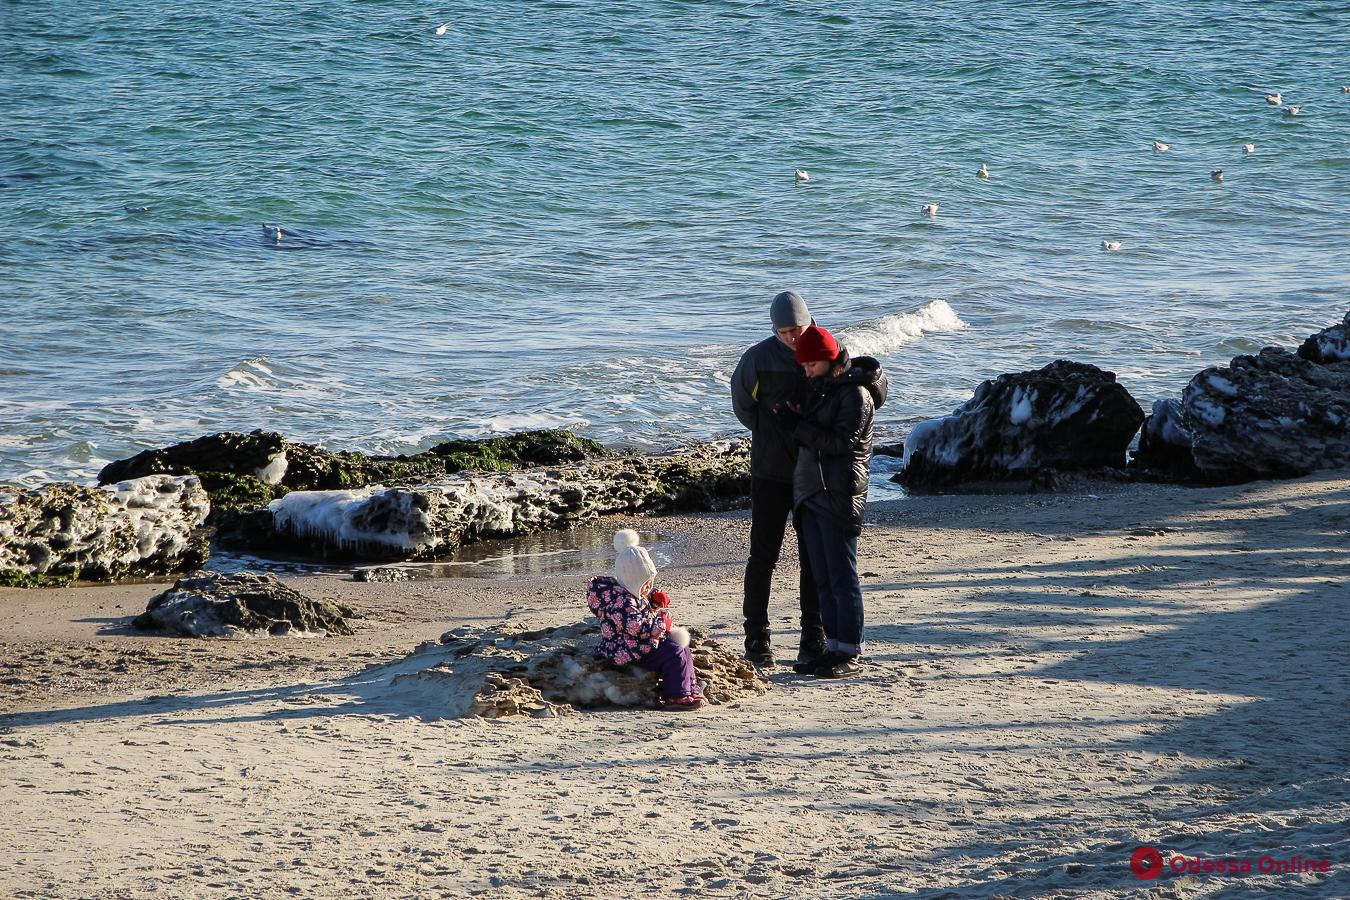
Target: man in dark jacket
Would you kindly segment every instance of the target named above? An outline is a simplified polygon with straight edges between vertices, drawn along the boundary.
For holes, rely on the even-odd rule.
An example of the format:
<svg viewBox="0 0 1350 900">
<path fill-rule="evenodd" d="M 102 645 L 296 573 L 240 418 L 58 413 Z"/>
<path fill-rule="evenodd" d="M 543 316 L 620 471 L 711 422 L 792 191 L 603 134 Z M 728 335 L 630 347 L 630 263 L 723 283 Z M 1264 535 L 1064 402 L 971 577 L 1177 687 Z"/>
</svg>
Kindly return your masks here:
<svg viewBox="0 0 1350 900">
<path fill-rule="evenodd" d="M 805 302 L 795 292 L 780 292 L 771 303 L 770 316 L 775 334 L 746 350 L 731 378 L 733 408 L 738 419 L 751 433 L 752 517 L 749 559 L 745 569 L 743 612 L 745 621 L 746 657 L 760 666 L 773 664 L 768 610 L 773 572 L 780 555 L 787 522 L 793 507 L 793 480 L 798 446 L 773 413 L 774 407 L 797 402 L 805 384 L 805 375 L 796 360 L 794 348 L 798 336 L 813 323 Z M 799 585 L 802 635 L 797 659 L 814 659 L 823 653 L 825 640 L 815 585 L 799 529 L 797 535 L 801 570 Z"/>
<path fill-rule="evenodd" d="M 872 443 L 874 410 L 885 403 L 889 382 L 878 361 L 870 357 L 851 358 L 828 331 L 813 325 L 799 336 L 794 355 L 810 376 L 804 405 L 798 410 L 787 407 L 777 410 L 777 419 L 800 445 L 794 476 L 795 503 L 799 526 L 817 583 L 826 638 L 826 652 L 816 660 L 802 660 L 794 668 L 800 673 L 832 678 L 843 677 L 859 672 L 864 617 L 862 592 L 857 571 L 857 539 L 863 527 Z"/>
</svg>

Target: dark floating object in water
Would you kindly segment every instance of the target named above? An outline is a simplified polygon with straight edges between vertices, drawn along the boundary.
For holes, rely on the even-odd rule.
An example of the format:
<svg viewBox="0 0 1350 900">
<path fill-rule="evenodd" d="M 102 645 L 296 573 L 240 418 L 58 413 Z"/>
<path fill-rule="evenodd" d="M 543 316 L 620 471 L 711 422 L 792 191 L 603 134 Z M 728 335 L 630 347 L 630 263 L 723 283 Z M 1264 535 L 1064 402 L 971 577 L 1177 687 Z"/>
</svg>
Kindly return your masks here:
<svg viewBox="0 0 1350 900">
<path fill-rule="evenodd" d="M 142 214 L 150 212 L 150 207 L 147 205 L 140 206 L 124 205 L 123 208 L 125 212 L 133 214 Z"/>
<path fill-rule="evenodd" d="M 1218 182 L 1224 182 L 1224 175 L 1223 170 L 1217 169 L 1211 172 L 1211 177 L 1213 181 Z"/>
</svg>

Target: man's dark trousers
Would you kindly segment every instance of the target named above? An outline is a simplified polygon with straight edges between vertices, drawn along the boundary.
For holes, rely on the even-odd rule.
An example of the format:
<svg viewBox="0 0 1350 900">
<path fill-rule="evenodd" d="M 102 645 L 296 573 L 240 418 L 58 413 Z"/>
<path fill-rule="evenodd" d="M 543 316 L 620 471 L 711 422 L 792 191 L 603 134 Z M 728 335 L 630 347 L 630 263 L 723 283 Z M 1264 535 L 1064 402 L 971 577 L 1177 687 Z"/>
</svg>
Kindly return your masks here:
<svg viewBox="0 0 1350 900">
<path fill-rule="evenodd" d="M 750 556 L 745 571 L 743 610 L 747 640 L 769 637 L 770 628 L 768 614 L 772 575 L 780 556 L 788 518 L 792 515 L 793 487 L 791 483 L 753 477 L 751 491 L 752 515 Z M 796 531 L 800 565 L 799 590 L 803 638 L 823 633 L 817 589 L 810 567 L 809 559 L 799 527 Z"/>
</svg>

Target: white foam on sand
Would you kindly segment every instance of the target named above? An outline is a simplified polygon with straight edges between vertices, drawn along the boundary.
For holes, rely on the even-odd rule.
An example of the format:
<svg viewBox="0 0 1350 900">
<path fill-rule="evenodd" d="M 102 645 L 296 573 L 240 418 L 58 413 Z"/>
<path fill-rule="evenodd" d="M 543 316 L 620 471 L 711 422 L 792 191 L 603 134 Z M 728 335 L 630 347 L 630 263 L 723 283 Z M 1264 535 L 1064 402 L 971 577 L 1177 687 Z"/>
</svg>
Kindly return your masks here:
<svg viewBox="0 0 1350 900">
<path fill-rule="evenodd" d="M 958 331 L 969 327 L 944 299 L 935 299 L 914 312 L 888 316 L 851 326 L 841 331 L 838 337 L 853 356 L 867 355 L 878 356 L 892 352 L 902 346 L 920 339 L 926 334 Z"/>
</svg>

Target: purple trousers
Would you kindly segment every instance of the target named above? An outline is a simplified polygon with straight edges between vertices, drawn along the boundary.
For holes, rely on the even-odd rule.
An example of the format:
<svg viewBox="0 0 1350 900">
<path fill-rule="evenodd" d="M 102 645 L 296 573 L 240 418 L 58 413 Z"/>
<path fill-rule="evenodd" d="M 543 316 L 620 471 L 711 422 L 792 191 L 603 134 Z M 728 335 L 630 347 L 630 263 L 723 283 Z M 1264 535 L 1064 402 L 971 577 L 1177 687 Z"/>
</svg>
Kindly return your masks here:
<svg viewBox="0 0 1350 900">
<path fill-rule="evenodd" d="M 638 665 L 659 675 L 661 680 L 662 698 L 667 699 L 699 694 L 691 653 L 688 648 L 677 645 L 668 638 L 664 638 L 657 648 L 637 661 Z"/>
</svg>

